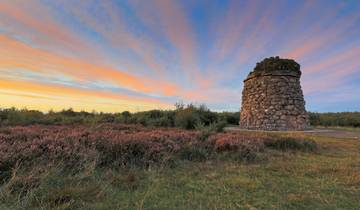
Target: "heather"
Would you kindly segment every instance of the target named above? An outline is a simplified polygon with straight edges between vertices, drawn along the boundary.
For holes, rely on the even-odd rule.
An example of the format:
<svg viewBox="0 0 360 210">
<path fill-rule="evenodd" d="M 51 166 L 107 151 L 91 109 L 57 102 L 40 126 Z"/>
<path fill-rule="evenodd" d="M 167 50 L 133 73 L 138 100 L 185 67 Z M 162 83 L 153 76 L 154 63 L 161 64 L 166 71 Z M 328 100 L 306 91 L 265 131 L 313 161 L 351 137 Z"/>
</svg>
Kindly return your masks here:
<svg viewBox="0 0 360 210">
<path fill-rule="evenodd" d="M 187 130 L 175 128 L 154 128 L 141 125 L 104 123 L 91 125 L 52 125 L 4 126 L 0 128 L 0 209 L 236 209 L 240 208 L 275 209 L 355 209 L 359 208 L 357 200 L 360 194 L 360 170 L 359 141 L 354 139 L 322 137 L 301 133 L 230 132 L 216 132 L 212 129 L 203 128 L 195 130 Z"/>
<path fill-rule="evenodd" d="M 42 165 L 46 166 L 56 164 L 60 162 L 64 164 L 64 168 L 81 170 L 88 164 L 93 164 L 98 168 L 111 166 L 119 168 L 140 167 L 147 168 L 153 166 L 173 166 L 178 160 L 203 161 L 219 158 L 224 153 L 233 153 L 243 161 L 253 161 L 257 159 L 267 146 L 274 148 L 301 150 L 301 145 L 296 147 L 283 145 L 279 147 L 273 145 L 279 142 L 301 142 L 306 140 L 290 138 L 267 136 L 263 134 L 243 134 L 236 132 L 217 133 L 206 131 L 191 131 L 172 128 L 162 128 L 154 129 L 138 125 L 112 124 L 102 124 L 90 127 L 84 125 L 72 126 L 46 126 L 40 125 L 5 127 L 0 128 L 0 160 L 1 178 L 6 180 L 11 174 L 11 170 L 18 164 L 29 167 Z"/>
</svg>

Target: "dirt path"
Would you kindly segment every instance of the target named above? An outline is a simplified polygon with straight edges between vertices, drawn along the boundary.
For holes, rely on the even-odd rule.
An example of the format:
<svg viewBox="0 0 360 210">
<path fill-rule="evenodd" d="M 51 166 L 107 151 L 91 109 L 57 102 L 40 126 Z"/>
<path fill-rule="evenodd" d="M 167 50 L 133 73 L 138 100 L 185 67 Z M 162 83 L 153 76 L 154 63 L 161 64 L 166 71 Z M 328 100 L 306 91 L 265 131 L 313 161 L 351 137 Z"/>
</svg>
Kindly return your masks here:
<svg viewBox="0 0 360 210">
<path fill-rule="evenodd" d="M 360 141 L 360 133 L 358 132 L 347 131 L 334 129 L 313 129 L 315 130 L 303 131 L 304 133 L 308 133 L 321 136 L 333 137 L 340 138 L 346 138 L 359 139 Z"/>
<path fill-rule="evenodd" d="M 360 141 L 360 132 L 352 131 L 348 131 L 336 129 L 326 128 L 315 128 L 310 130 L 304 131 L 290 131 L 288 132 L 295 133 L 293 132 L 321 136 L 331 137 L 340 138 L 344 138 L 359 139 Z M 254 130 L 239 129 L 241 128 L 235 127 L 226 127 L 225 130 L 232 131 L 242 131 L 251 132 Z M 286 133 L 289 131 L 263 131 L 266 132 L 277 132 Z"/>
</svg>

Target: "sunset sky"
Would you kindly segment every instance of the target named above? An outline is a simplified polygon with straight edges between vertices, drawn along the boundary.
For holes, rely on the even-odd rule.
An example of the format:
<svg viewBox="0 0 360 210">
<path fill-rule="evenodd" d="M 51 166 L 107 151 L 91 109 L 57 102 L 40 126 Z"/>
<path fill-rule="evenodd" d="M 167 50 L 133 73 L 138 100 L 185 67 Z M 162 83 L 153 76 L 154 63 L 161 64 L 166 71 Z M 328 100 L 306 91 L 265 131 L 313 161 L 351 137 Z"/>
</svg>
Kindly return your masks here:
<svg viewBox="0 0 360 210">
<path fill-rule="evenodd" d="M 35 109 L 43 111 L 58 110 L 71 107 L 77 110 L 115 112 L 127 110 L 138 111 L 153 109 L 171 109 L 176 101 L 204 103 L 214 111 L 238 111 L 240 108 L 243 80 L 259 61 L 266 57 L 279 55 L 281 57 L 292 58 L 301 64 L 302 75 L 301 82 L 305 97 L 307 110 L 323 112 L 330 111 L 360 111 L 360 1 L 343 0 L 305 1 L 283 0 L 269 1 L 183 0 L 179 1 L 161 0 L 108 1 L 94 0 L 0 0 L 0 108 L 12 107 Z"/>
</svg>

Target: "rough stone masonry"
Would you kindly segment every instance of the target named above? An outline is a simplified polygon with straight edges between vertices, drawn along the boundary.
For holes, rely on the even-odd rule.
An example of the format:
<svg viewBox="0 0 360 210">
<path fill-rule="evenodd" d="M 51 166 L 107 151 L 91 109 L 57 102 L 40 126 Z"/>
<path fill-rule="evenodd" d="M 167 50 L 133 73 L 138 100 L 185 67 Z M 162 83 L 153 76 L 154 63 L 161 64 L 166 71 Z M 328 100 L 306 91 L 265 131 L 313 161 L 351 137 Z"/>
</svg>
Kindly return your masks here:
<svg viewBox="0 0 360 210">
<path fill-rule="evenodd" d="M 289 59 L 284 59 L 277 57 L 270 57 L 257 64 L 253 71 L 249 73 L 248 77 L 244 81 L 244 88 L 242 94 L 242 104 L 240 116 L 240 127 L 245 129 L 266 130 L 304 130 L 309 128 L 309 118 L 305 108 L 305 103 L 300 83 L 300 79 L 301 73 L 299 64 L 293 60 Z"/>
</svg>

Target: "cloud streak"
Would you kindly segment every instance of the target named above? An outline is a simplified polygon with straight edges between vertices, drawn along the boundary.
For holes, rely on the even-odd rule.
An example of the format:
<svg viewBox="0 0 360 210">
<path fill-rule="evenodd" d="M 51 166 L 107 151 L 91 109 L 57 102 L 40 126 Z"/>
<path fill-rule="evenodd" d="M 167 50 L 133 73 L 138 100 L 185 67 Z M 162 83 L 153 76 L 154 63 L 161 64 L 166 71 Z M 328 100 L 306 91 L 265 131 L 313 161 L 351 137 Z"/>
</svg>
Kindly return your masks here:
<svg viewBox="0 0 360 210">
<path fill-rule="evenodd" d="M 4 92 L 5 91 L 12 91 L 12 93 L 22 97 L 28 97 L 48 99 L 57 101 L 62 100 L 77 100 L 84 103 L 93 101 L 97 103 L 102 100 L 114 103 L 122 103 L 126 104 L 136 106 L 155 108 L 155 107 L 168 108 L 172 107 L 172 105 L 153 99 L 147 99 L 135 97 L 102 91 L 86 89 L 75 88 L 62 85 L 47 84 L 43 83 L 38 83 L 23 81 L 10 80 L 4 79 L 0 79 L 0 90 Z"/>
<path fill-rule="evenodd" d="M 102 80 L 116 83 L 117 84 L 122 87 L 137 91 L 148 93 L 155 92 L 161 92 L 166 95 L 173 94 L 176 92 L 176 87 L 167 83 L 161 84 L 163 83 L 154 82 L 145 78 L 139 78 L 105 66 L 99 66 L 90 64 L 74 58 L 63 56 L 43 50 L 34 48 L 14 39 L 4 36 L 0 36 L 0 42 L 2 46 L 0 50 L 0 68 L 21 68 L 36 72 L 57 71 L 80 82 L 84 81 L 91 81 Z M 150 83 L 151 87 L 146 85 Z"/>
<path fill-rule="evenodd" d="M 331 90 L 341 87 L 347 90 L 359 86 L 360 54 L 360 3 L 335 1 L 330 6 L 327 1 L 268 1 L 262 0 L 245 2 L 232 0 L 196 1 L 175 1 L 165 0 L 143 1 L 135 0 L 113 1 L 78 1 L 76 5 L 70 0 L 51 1 L 47 0 L 2 0 L 0 4 L 0 99 L 10 105 L 19 101 L 19 105 L 31 104 L 46 109 L 39 101 L 46 103 L 50 106 L 60 108 L 55 102 L 58 97 L 68 100 L 78 108 L 109 110 L 117 110 L 116 105 L 127 104 L 136 106 L 140 110 L 150 107 L 166 107 L 180 100 L 187 102 L 207 103 L 213 108 L 239 107 L 243 80 L 256 64 L 265 57 L 277 55 L 296 59 L 301 65 L 303 74 L 302 81 L 304 92 L 307 98 L 323 94 L 331 98 Z M 360 94 L 354 94 L 354 98 L 348 107 L 356 107 Z M 312 100 L 315 105 L 309 107 L 322 107 L 321 101 Z M 87 104 L 85 108 L 81 105 L 81 101 Z M 327 104 L 323 109 L 331 109 Z M 332 96 L 339 97 L 338 92 Z"/>
</svg>

